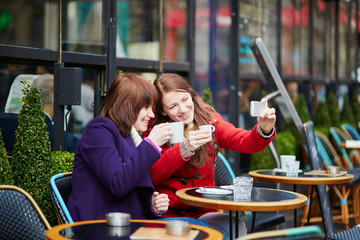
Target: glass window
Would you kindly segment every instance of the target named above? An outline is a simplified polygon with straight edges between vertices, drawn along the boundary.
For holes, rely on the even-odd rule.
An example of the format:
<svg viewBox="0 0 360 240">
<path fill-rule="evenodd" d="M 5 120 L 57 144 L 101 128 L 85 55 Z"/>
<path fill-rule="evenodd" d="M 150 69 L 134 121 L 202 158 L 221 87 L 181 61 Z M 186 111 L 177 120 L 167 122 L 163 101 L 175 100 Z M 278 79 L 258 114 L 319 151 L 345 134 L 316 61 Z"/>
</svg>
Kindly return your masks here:
<svg viewBox="0 0 360 240">
<path fill-rule="evenodd" d="M 0 35 L 1 33 L 0 43 L 4 44 L 58 50 L 59 34 L 59 1 L 47 0 L 30 1 L 26 0 L 13 1 L 9 0 L 4 0 L 0 2 Z M 75 51 L 93 53 L 104 53 L 104 38 L 105 34 L 102 22 L 102 1 L 95 1 L 87 0 L 85 1 L 67 1 L 63 8 L 63 17 L 62 26 L 63 30 L 62 41 L 63 50 Z"/>
<path fill-rule="evenodd" d="M 309 6 L 308 1 L 301 1 L 283 0 L 282 3 L 282 48 L 282 70 L 283 74 L 296 75 L 307 75 L 308 73 L 307 65 L 308 61 L 308 10 Z"/>
<path fill-rule="evenodd" d="M 51 0 L 41 0 L 37 1 L 21 0 L 17 1 L 3 0 L 0 4 L 0 43 L 5 44 L 58 50 L 59 34 L 59 2 Z M 159 1 L 153 0 L 117 0 L 116 5 L 117 32 L 116 39 L 116 56 L 140 59 L 153 60 L 159 60 Z M 70 0 L 63 1 L 62 50 L 98 54 L 105 54 L 105 41 L 106 31 L 104 11 L 105 1 L 99 0 Z M 163 59 L 169 61 L 186 61 L 186 0 L 164 0 L 163 42 Z"/>
<path fill-rule="evenodd" d="M 140 59 L 155 60 L 159 60 L 159 30 L 160 28 L 159 1 L 151 0 L 141 0 L 123 1 L 117 0 L 117 38 L 116 42 L 117 50 L 116 56 Z M 185 10 L 186 6 L 185 0 L 164 0 L 163 43 L 163 59 L 169 61 L 186 61 L 186 14 Z"/>
<path fill-rule="evenodd" d="M 209 57 L 210 51 L 209 39 L 210 27 L 210 17 L 209 0 L 196 0 L 195 25 L 196 28 L 195 33 L 195 59 L 196 65 L 195 72 L 196 70 L 195 77 L 196 78 L 195 85 L 195 89 L 200 93 L 205 86 L 209 86 L 209 69 L 210 55 Z"/>
<path fill-rule="evenodd" d="M 277 47 L 276 37 L 277 29 L 276 31 L 277 21 L 276 7 L 277 1 L 275 0 L 265 0 L 259 1 L 245 0 L 240 2 L 239 7 L 240 16 L 239 25 L 240 29 L 239 44 L 240 57 L 239 61 L 241 72 L 250 72 L 254 73 L 259 71 L 257 63 L 250 48 L 250 44 L 258 37 L 262 38 L 275 64 L 277 64 L 275 60 Z"/>
<path fill-rule="evenodd" d="M 357 68 L 356 59 L 356 50 L 358 43 L 356 42 L 358 31 L 358 29 L 356 29 L 356 19 L 357 21 L 356 5 L 354 2 L 350 2 L 352 3 L 350 13 L 350 22 L 349 27 L 350 25 L 349 35 L 349 39 L 348 37 L 349 42 L 347 46 L 349 52 L 347 72 L 348 74 L 353 73 L 354 78 L 355 76 L 355 72 Z"/>
<path fill-rule="evenodd" d="M 348 4 L 344 1 L 340 1 L 339 6 L 339 33 L 337 37 L 339 38 L 339 49 L 338 53 L 339 55 L 338 65 L 339 69 L 339 77 L 341 78 L 346 77 L 347 73 L 349 73 L 349 69 L 347 69 L 347 66 L 351 66 L 349 64 L 350 62 L 348 58 L 350 57 L 350 49 L 349 45 L 350 39 L 350 34 L 349 27 L 350 27 L 348 19 Z"/>
<path fill-rule="evenodd" d="M 53 67 L 36 65 L 0 64 L 0 112 L 14 113 L 18 113 L 21 108 L 21 104 L 20 101 L 23 95 L 22 93 L 23 85 L 22 81 L 28 82 L 29 84 L 41 74 L 54 74 L 54 70 Z M 96 115 L 95 102 L 96 98 L 95 96 L 96 92 L 94 91 L 95 87 L 99 85 L 101 74 L 102 73 L 98 70 L 83 68 L 81 72 L 82 79 L 81 88 L 81 105 L 76 105 L 72 106 L 72 111 L 67 116 L 67 127 L 68 131 L 76 135 L 81 135 L 84 129 L 91 119 Z M 53 111 L 47 109 L 50 117 L 53 118 Z"/>
<path fill-rule="evenodd" d="M 326 44 L 324 44 L 326 39 L 326 27 L 324 27 L 326 22 L 326 8 L 325 1 L 321 0 L 315 2 L 312 12 L 314 21 L 313 26 L 314 31 L 313 34 L 314 39 L 313 50 L 313 72 L 314 76 L 325 76 L 326 54 Z"/>
<path fill-rule="evenodd" d="M 63 20 L 63 50 L 99 54 L 105 54 L 105 32 L 103 10 L 103 1 L 95 0 L 86 1 L 76 0 L 67 1 L 63 10 L 66 16 Z M 46 29 L 47 31 L 51 31 L 52 28 L 58 29 L 55 24 Z M 51 42 L 56 39 L 50 39 Z M 50 36 L 58 36 L 53 34 Z M 55 12 L 55 9 L 51 10 Z"/>
<path fill-rule="evenodd" d="M 49 1 L 38 1 L 20 0 L 16 1 L 8 0 L 2 0 L 0 3 L 0 36 L 1 34 L 0 43 L 3 44 L 14 45 L 39 48 L 47 48 L 46 43 L 46 35 L 51 35 L 54 31 L 48 32 L 45 31 L 45 24 L 57 26 L 57 10 L 51 14 L 49 9 L 57 8 L 57 2 L 53 3 Z M 52 37 L 56 39 L 54 46 L 57 45 L 57 34 Z M 55 34 L 57 28 L 54 28 Z"/>
</svg>

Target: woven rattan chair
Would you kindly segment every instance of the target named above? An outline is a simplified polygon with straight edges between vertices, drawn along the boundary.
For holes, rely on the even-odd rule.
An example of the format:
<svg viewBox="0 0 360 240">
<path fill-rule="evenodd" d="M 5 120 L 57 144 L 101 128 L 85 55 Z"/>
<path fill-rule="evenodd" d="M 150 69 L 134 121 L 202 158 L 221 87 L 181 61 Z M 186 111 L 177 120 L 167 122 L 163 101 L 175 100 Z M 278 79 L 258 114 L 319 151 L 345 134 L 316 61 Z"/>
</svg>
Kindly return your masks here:
<svg viewBox="0 0 360 240">
<path fill-rule="evenodd" d="M 322 210 L 323 223 L 325 231 L 325 235 L 326 235 L 324 239 L 330 240 L 351 240 L 360 239 L 360 232 L 358 227 L 354 227 L 350 229 L 346 230 L 342 232 L 336 232 L 331 209 L 331 206 L 328 194 L 324 185 L 317 185 L 317 190 L 320 204 L 321 212 Z M 309 121 L 304 124 L 306 143 L 308 149 L 307 153 L 311 163 L 313 169 L 318 170 L 322 170 L 322 163 L 321 163 L 318 151 L 316 144 L 316 138 L 314 130 L 314 126 L 312 121 Z"/>
<path fill-rule="evenodd" d="M 347 136 L 350 136 L 352 140 L 360 140 L 360 135 L 358 131 L 352 126 L 348 124 L 342 124 L 341 127 L 344 132 L 345 133 L 349 135 Z"/>
<path fill-rule="evenodd" d="M 350 136 L 344 133 L 340 128 L 334 127 L 330 127 L 330 132 L 331 140 L 337 151 L 343 158 L 346 162 L 352 161 L 352 164 L 344 167 L 350 168 L 354 168 L 353 164 L 355 164 L 360 167 L 360 155 L 359 151 L 355 150 L 350 150 L 348 151 L 340 145 L 347 140 L 352 140 Z"/>
<path fill-rule="evenodd" d="M 66 223 L 73 223 L 73 220 L 68 210 L 67 206 L 68 198 L 70 194 L 72 191 L 72 172 L 67 172 L 65 173 L 60 173 L 55 175 L 51 177 L 50 182 L 50 194 L 54 207 L 55 207 L 59 223 L 63 224 Z"/>
<path fill-rule="evenodd" d="M 8 185 L 0 185 L 0 239 L 8 240 L 12 240 L 47 239 L 44 232 L 51 227 L 46 218 L 37 204 L 31 196 L 25 191 L 19 187 Z"/>
</svg>

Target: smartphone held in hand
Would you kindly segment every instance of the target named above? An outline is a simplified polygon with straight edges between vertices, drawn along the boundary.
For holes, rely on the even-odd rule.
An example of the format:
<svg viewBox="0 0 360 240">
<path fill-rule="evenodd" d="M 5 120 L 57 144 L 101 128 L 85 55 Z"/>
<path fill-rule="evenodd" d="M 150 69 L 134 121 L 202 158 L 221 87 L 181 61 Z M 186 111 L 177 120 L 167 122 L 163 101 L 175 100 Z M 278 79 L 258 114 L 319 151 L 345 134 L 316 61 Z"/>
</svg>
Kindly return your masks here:
<svg viewBox="0 0 360 240">
<path fill-rule="evenodd" d="M 250 104 L 250 114 L 252 117 L 256 117 L 260 116 L 262 112 L 267 106 L 267 102 L 255 101 L 251 101 Z"/>
</svg>

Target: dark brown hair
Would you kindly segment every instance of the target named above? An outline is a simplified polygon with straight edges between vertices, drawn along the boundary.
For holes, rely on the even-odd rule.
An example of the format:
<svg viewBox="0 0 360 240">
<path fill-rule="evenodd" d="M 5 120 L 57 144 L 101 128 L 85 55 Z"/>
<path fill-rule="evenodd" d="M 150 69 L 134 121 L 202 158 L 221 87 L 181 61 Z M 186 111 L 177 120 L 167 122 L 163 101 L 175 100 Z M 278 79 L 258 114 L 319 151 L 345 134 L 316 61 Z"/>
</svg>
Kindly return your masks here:
<svg viewBox="0 0 360 240">
<path fill-rule="evenodd" d="M 156 124 L 172 121 L 169 116 L 162 115 L 163 111 L 162 99 L 164 94 L 165 93 L 173 91 L 182 92 L 187 92 L 191 95 L 194 105 L 194 125 L 192 129 L 185 129 L 185 135 L 187 135 L 187 131 L 198 129 L 199 126 L 202 125 L 210 124 L 212 119 L 212 112 L 216 112 L 213 108 L 204 102 L 197 92 L 193 90 L 186 80 L 181 76 L 177 74 L 170 73 L 166 73 L 159 76 L 154 82 L 155 87 L 158 91 L 159 97 L 158 105 L 157 103 L 156 108 L 155 117 L 153 121 L 155 125 Z M 208 156 L 209 158 L 208 145 L 206 144 L 196 150 L 195 153 L 188 162 L 189 165 L 195 167 L 200 167 L 204 165 Z M 215 142 L 215 138 L 213 137 L 213 138 Z"/>
<path fill-rule="evenodd" d="M 130 134 L 132 126 L 135 122 L 141 109 L 155 104 L 158 98 L 158 94 L 153 84 L 152 84 L 147 80 L 139 75 L 131 73 L 123 73 L 116 76 L 102 104 L 99 115 L 111 119 L 117 126 L 122 136 L 126 137 Z"/>
</svg>

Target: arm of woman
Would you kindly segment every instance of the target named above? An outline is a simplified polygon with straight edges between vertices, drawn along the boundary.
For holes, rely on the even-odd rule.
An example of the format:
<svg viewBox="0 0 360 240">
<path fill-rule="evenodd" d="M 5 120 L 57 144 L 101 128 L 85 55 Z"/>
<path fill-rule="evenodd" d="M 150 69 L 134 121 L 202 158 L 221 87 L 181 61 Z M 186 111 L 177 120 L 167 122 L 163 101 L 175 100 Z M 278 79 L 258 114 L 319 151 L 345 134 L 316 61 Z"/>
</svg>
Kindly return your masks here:
<svg viewBox="0 0 360 240">
<path fill-rule="evenodd" d="M 140 183 L 144 181 L 144 176 L 149 176 L 149 169 L 159 157 L 161 155 L 146 141 L 142 141 L 140 145 L 136 148 L 130 137 L 126 138 L 122 137 L 117 129 L 115 124 L 108 119 L 100 117 L 97 121 L 93 121 L 84 133 L 81 140 L 81 144 L 78 149 L 78 153 L 85 162 L 87 166 L 106 189 L 113 194 L 121 198 L 127 194 L 132 190 Z"/>
<path fill-rule="evenodd" d="M 170 177 L 173 173 L 190 159 L 191 158 L 183 158 L 180 152 L 180 145 L 179 143 L 171 147 L 167 144 L 163 145 L 162 148 L 161 156 L 157 162 L 151 167 L 150 172 L 152 179 L 153 182 L 155 186 L 160 184 Z"/>
<path fill-rule="evenodd" d="M 214 118 L 213 118 L 215 129 L 216 127 L 215 134 L 218 146 L 221 148 L 232 150 L 244 153 L 255 153 L 263 150 L 272 140 L 276 136 L 275 130 L 273 134 L 270 138 L 264 138 L 260 136 L 257 130 L 257 123 L 251 131 L 245 130 L 240 128 L 236 128 L 235 126 L 228 122 L 223 119 L 218 113 L 214 113 Z"/>
</svg>

